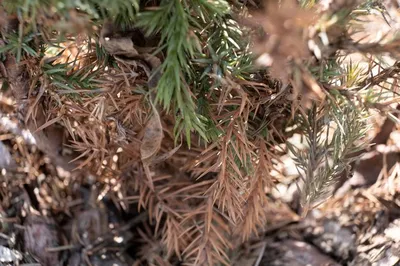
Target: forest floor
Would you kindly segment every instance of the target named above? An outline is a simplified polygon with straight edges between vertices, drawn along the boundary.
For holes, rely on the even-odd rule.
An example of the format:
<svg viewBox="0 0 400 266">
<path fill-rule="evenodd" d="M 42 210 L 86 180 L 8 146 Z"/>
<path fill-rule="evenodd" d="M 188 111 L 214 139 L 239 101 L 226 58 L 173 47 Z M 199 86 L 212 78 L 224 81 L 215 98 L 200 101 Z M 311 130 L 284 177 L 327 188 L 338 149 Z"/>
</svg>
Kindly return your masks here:
<svg viewBox="0 0 400 266">
<path fill-rule="evenodd" d="M 267 234 L 264 254 L 261 265 L 378 265 L 382 266 L 395 265 L 400 265 L 400 179 L 399 142 L 400 132 L 398 127 L 389 119 L 378 118 L 375 129 L 371 132 L 376 144 L 370 148 L 353 167 L 354 171 L 352 176 L 343 176 L 337 185 L 333 196 L 317 208 L 312 210 L 304 217 L 300 217 L 297 195 L 297 188 L 293 181 L 289 180 L 289 175 L 295 178 L 297 174 L 293 164 L 286 155 L 284 170 L 286 180 L 277 186 L 276 197 L 287 203 L 293 212 L 292 219 L 288 218 L 279 229 L 274 228 L 272 234 Z"/>
<path fill-rule="evenodd" d="M 332 197 L 316 208 L 305 213 L 299 205 L 298 189 L 299 175 L 289 155 L 282 155 L 280 169 L 275 178 L 280 182 L 273 189 L 265 190 L 276 206 L 270 206 L 269 220 L 264 234 L 242 245 L 232 262 L 233 265 L 288 265 L 292 266 L 325 265 L 400 265 L 400 129 L 392 119 L 383 117 L 378 114 L 370 120 L 374 126 L 369 134 L 374 143 L 353 167 L 353 176 L 342 176 Z M 60 261 L 64 265 L 132 265 L 133 261 L 129 254 L 134 254 L 142 243 L 135 243 L 136 236 L 149 229 L 141 223 L 148 218 L 145 212 L 139 214 L 134 207 L 128 212 L 122 212 L 116 206 L 115 199 L 104 197 L 92 187 L 94 181 L 90 176 L 80 179 L 56 166 L 32 145 L 34 141 L 30 133 L 19 129 L 9 117 L 3 115 L 0 119 L 0 167 L 6 167 L 13 172 L 2 171 L 0 218 L 0 265 L 38 265 L 37 260 L 49 265 L 57 265 Z M 3 97 L 1 106 L 4 113 L 7 108 L 7 99 Z M 291 142 L 299 141 L 299 136 L 293 135 Z M 50 212 L 52 218 L 41 215 Z"/>
<path fill-rule="evenodd" d="M 272 198 L 276 199 L 279 211 L 270 217 L 276 217 L 267 228 L 264 238 L 244 246 L 243 253 L 239 254 L 235 265 L 257 265 L 270 266 L 342 265 L 363 266 L 367 265 L 386 266 L 400 265 L 400 167 L 399 152 L 400 134 L 399 127 L 389 118 L 385 119 L 378 115 L 375 119 L 375 128 L 369 132 L 376 144 L 372 146 L 353 167 L 354 171 L 352 176 L 342 176 L 335 189 L 333 196 L 316 208 L 304 214 L 299 205 L 299 201 L 297 184 L 298 174 L 295 165 L 288 155 L 282 156 L 282 173 L 280 182 L 270 194 Z"/>
<path fill-rule="evenodd" d="M 134 255 L 144 251 L 141 247 L 145 244 L 153 249 L 161 249 L 159 242 L 151 238 L 152 230 L 145 221 L 149 219 L 146 211 L 138 212 L 137 204 L 128 204 L 122 210 L 123 186 L 114 179 L 103 176 L 97 179 L 90 175 L 76 175 L 64 169 L 36 148 L 32 132 L 22 130 L 17 126 L 18 114 L 13 114 L 14 100 L 0 93 L 0 169 L 8 168 L 0 171 L 0 265 L 39 265 L 38 260 L 44 265 L 136 265 Z M 396 116 L 386 118 L 377 114 L 371 118 L 372 128 L 367 136 L 373 143 L 356 164 L 352 165 L 353 176 L 343 175 L 337 184 L 332 197 L 316 208 L 305 212 L 299 204 L 298 186 L 300 178 L 293 161 L 288 154 L 281 156 L 277 171 L 274 176 L 277 181 L 274 188 L 265 190 L 269 199 L 268 220 L 264 233 L 240 246 L 232 255 L 232 264 L 238 266 L 277 266 L 368 265 L 381 266 L 400 265 L 400 129 Z M 68 147 L 62 148 L 64 141 L 60 135 L 58 143 L 50 143 L 49 147 L 59 147 L 59 153 L 69 157 Z M 300 142 L 299 136 L 294 135 L 290 141 Z M 111 189 L 116 193 L 108 193 Z"/>
</svg>

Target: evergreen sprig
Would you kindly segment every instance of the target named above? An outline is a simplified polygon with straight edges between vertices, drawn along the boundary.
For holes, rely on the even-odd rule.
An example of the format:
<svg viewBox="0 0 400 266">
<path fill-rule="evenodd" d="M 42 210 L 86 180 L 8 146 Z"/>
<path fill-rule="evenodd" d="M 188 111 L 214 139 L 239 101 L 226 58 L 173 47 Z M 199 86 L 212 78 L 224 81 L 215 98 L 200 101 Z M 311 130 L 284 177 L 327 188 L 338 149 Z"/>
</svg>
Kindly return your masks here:
<svg viewBox="0 0 400 266">
<path fill-rule="evenodd" d="M 175 128 L 176 135 L 184 131 L 190 145 L 190 135 L 193 130 L 199 134 L 205 140 L 209 140 L 214 133 L 210 132 L 209 126 L 213 127 L 209 117 L 205 117 L 206 113 L 202 112 L 202 108 L 208 108 L 200 104 L 198 109 L 198 97 L 204 95 L 204 91 L 197 90 L 199 82 L 210 86 L 208 73 L 212 71 L 212 66 L 221 63 L 220 59 L 216 58 L 214 34 L 218 34 L 223 28 L 227 33 L 232 28 L 226 29 L 225 17 L 229 14 L 229 7 L 226 1 L 205 1 L 201 0 L 191 1 L 162 1 L 156 9 L 139 13 L 137 25 L 143 27 L 149 35 L 159 33 L 161 37 L 160 47 L 166 49 L 166 57 L 161 67 L 163 73 L 158 85 L 157 98 L 167 110 L 173 109 L 179 118 Z M 230 37 L 231 42 L 226 44 L 224 38 L 219 40 L 219 46 L 228 48 L 227 50 L 234 51 L 233 47 L 239 45 Z M 202 60 L 205 61 L 209 60 L 213 63 L 207 64 L 201 73 L 191 62 L 198 63 Z M 216 71 L 220 76 L 225 74 L 227 64 L 221 69 Z M 229 58 L 229 53 L 218 53 L 219 55 Z M 210 43 L 211 38 L 214 43 Z M 224 35 L 229 38 L 228 34 Z"/>
<path fill-rule="evenodd" d="M 336 96 L 340 98 L 340 104 L 329 100 L 322 106 L 314 106 L 306 112 L 301 112 L 296 119 L 302 130 L 302 135 L 305 137 L 307 149 L 300 148 L 288 142 L 287 147 L 294 156 L 294 160 L 301 176 L 302 181 L 301 194 L 301 203 L 305 210 L 313 207 L 327 198 L 330 194 L 340 174 L 344 172 L 349 173 L 351 163 L 358 158 L 355 154 L 366 147 L 364 144 L 360 144 L 368 128 L 366 121 L 366 113 L 340 96 Z"/>
<path fill-rule="evenodd" d="M 47 63 L 43 65 L 42 70 L 45 76 L 50 82 L 49 84 L 54 86 L 58 90 L 55 90 L 59 93 L 73 93 L 77 90 L 93 90 L 101 86 L 101 82 L 98 78 L 98 73 L 92 69 L 93 67 L 89 65 L 89 66 L 81 68 L 77 70 L 73 70 L 70 63 L 66 63 L 52 64 Z"/>
<path fill-rule="evenodd" d="M 2 47 L 0 47 L 0 55 L 2 55 L 8 52 L 16 56 L 17 63 L 18 62 L 20 62 L 22 58 L 26 55 L 27 56 L 36 57 L 39 53 L 34 49 L 36 48 L 32 48 L 32 42 L 35 36 L 39 35 L 37 34 L 31 33 L 26 35 L 11 33 L 10 35 L 9 33 L 7 40 L 7 44 Z"/>
</svg>

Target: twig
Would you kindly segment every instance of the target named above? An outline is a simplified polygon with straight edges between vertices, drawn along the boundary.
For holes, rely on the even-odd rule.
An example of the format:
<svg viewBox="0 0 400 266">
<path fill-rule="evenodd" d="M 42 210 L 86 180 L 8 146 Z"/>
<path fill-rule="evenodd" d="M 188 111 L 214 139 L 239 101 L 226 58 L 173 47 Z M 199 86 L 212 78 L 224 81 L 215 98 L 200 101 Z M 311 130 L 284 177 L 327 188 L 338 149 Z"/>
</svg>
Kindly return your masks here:
<svg viewBox="0 0 400 266">
<path fill-rule="evenodd" d="M 64 245 L 66 246 L 50 247 L 46 248 L 45 250 L 48 252 L 57 252 L 67 250 L 76 249 L 74 248 L 79 248 L 79 246 L 75 245 Z"/>
<path fill-rule="evenodd" d="M 254 265 L 254 266 L 258 266 L 261 262 L 263 255 L 264 255 L 267 243 L 268 242 L 264 241 L 260 252 L 258 256 L 257 260 Z"/>
</svg>

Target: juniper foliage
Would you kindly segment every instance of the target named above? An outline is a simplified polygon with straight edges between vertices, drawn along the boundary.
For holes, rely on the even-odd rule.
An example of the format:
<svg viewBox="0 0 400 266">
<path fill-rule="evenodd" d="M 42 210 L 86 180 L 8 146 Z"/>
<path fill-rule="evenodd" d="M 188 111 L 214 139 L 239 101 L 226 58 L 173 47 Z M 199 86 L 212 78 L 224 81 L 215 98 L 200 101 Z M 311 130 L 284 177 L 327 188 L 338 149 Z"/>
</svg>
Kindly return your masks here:
<svg viewBox="0 0 400 266">
<path fill-rule="evenodd" d="M 359 155 L 368 125 L 368 111 L 373 108 L 389 114 L 394 111 L 388 102 L 395 94 L 398 75 L 398 36 L 388 34 L 377 40 L 358 38 L 357 34 L 365 31 L 365 24 L 359 22 L 367 15 L 383 16 L 391 10 L 390 5 L 372 1 L 259 1 L 191 0 L 115 0 L 111 1 L 75 0 L 6 0 L 1 3 L 0 23 L 2 39 L 0 45 L 1 63 L 10 73 L 2 75 L 2 90 L 11 92 L 19 104 L 19 110 L 24 116 L 22 123 L 36 133 L 60 124 L 68 134 L 64 144 L 73 150 L 76 169 L 84 169 L 94 174 L 102 192 L 117 201 L 123 210 L 135 205 L 139 211 L 147 209 L 149 219 L 138 232 L 143 248 L 135 254 L 138 263 L 168 265 L 179 261 L 189 265 L 229 265 L 230 253 L 238 244 L 260 234 L 271 219 L 269 215 L 275 201 L 266 191 L 274 186 L 274 172 L 283 142 L 293 156 L 302 177 L 302 203 L 307 210 L 328 197 L 337 179 Z M 161 61 L 160 67 L 149 74 L 146 64 L 109 54 L 99 41 L 101 28 L 110 21 L 124 34 L 136 28 L 145 35 L 143 50 L 147 57 Z M 150 147 L 157 155 L 151 161 L 141 162 L 140 147 L 144 136 L 153 130 L 158 132 L 156 143 L 163 143 L 158 147 Z M 292 127 L 306 139 L 306 150 L 287 142 Z M 45 146 L 52 134 L 48 134 L 36 145 L 45 153 L 54 154 L 55 149 Z M 146 83 L 155 72 L 162 73 L 154 90 Z M 364 57 L 359 63 L 344 62 L 354 51 Z M 395 13 L 390 12 L 392 29 L 398 29 Z M 154 117 L 158 117 L 156 126 L 151 126 Z M 382 60 L 395 61 L 384 66 Z M 119 184 L 110 190 L 111 181 Z M 24 91 L 23 98 L 17 91 Z"/>
</svg>

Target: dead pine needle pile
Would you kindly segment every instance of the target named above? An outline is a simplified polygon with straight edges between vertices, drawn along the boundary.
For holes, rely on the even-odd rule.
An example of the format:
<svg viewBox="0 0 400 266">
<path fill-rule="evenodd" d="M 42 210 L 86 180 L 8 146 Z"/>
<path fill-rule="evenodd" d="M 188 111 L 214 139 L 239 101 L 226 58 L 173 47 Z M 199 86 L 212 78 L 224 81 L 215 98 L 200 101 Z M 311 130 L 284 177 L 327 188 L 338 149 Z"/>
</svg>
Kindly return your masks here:
<svg viewBox="0 0 400 266">
<path fill-rule="evenodd" d="M 243 1 L 233 0 L 2 0 L 0 7 L 0 265 L 161 265 L 346 265 L 368 265 L 377 261 L 400 261 L 400 237 L 391 232 L 380 257 L 370 253 L 384 242 L 367 242 L 374 237 L 367 234 L 372 229 L 377 234 L 400 228 L 400 188 L 398 158 L 399 101 L 398 82 L 400 69 L 399 8 L 397 1 L 327 0 Z M 328 239 L 344 227 L 353 229 L 341 234 L 345 239 Z M 381 210 L 386 220 L 379 229 L 374 221 Z M 352 246 L 334 246 L 345 242 Z"/>
</svg>

